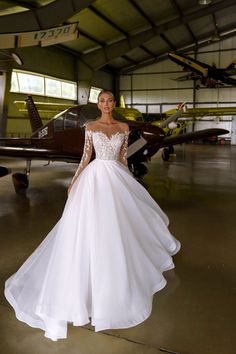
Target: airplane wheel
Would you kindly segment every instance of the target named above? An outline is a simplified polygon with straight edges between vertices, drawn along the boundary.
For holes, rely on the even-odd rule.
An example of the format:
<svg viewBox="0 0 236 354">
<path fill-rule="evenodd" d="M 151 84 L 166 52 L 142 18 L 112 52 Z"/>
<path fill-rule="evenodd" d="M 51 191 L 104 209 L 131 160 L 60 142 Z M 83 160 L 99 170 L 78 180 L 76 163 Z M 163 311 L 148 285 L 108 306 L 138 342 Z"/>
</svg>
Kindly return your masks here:
<svg viewBox="0 0 236 354">
<path fill-rule="evenodd" d="M 174 148 L 171 144 L 168 148 L 170 154 L 174 154 Z"/>
<path fill-rule="evenodd" d="M 1 166 L 0 167 L 0 177 L 3 177 L 9 174 L 10 172 L 11 174 L 11 170 L 5 167 Z"/>
<path fill-rule="evenodd" d="M 28 187 L 29 183 L 28 177 L 27 174 L 21 173 L 16 173 L 12 175 L 12 178 L 15 190 L 17 194 L 21 194 L 25 192 Z"/>
<path fill-rule="evenodd" d="M 162 159 L 165 161 L 169 161 L 170 153 L 169 154 L 169 149 L 168 148 L 164 148 L 162 152 Z"/>
</svg>

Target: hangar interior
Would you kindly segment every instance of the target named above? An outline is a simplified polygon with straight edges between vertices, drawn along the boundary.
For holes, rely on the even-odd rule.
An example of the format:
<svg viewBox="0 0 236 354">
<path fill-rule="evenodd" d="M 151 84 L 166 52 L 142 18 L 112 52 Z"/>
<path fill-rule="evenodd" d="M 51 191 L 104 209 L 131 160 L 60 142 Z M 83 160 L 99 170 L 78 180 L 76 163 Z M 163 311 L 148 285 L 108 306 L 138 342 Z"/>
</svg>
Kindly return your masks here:
<svg viewBox="0 0 236 354">
<path fill-rule="evenodd" d="M 235 293 L 236 287 L 234 254 L 235 244 L 235 194 L 236 86 L 226 84 L 209 87 L 198 85 L 195 80 L 177 81 L 178 77 L 185 74 L 182 67 L 168 59 L 169 52 L 185 55 L 212 66 L 224 69 L 236 63 L 236 49 L 235 0 L 94 0 L 23 0 L 0 2 L 0 136 L 22 138 L 32 136 L 27 112 L 17 106 L 16 101 L 23 102 L 28 94 L 32 95 L 35 101 L 59 106 L 39 112 L 45 124 L 61 110 L 62 105 L 80 105 L 92 101 L 92 93 L 102 89 L 113 90 L 118 104 L 122 95 L 127 108 L 135 108 L 145 115 L 162 113 L 174 108 L 181 102 L 186 102 L 188 108 L 235 108 L 235 114 L 205 115 L 186 127 L 186 132 L 209 128 L 222 128 L 230 131 L 222 137 L 222 145 L 206 145 L 194 144 L 182 145 L 176 148 L 176 155 L 171 162 L 164 163 L 157 153 L 148 165 L 149 172 L 141 181 L 171 219 L 171 231 L 177 235 L 183 246 L 181 253 L 175 257 L 176 270 L 167 274 L 169 285 L 165 290 L 155 296 L 152 316 L 143 324 L 133 329 L 93 333 L 90 326 L 70 329 L 70 338 L 57 344 L 49 343 L 39 330 L 34 330 L 16 320 L 1 291 L 0 348 L 2 353 L 33 353 L 37 347 L 37 353 L 89 353 L 94 354 L 155 353 L 208 354 L 234 354 L 236 350 L 234 337 L 235 327 Z M 46 168 L 38 161 L 33 164 L 29 189 L 25 197 L 16 196 L 9 175 L 0 180 L 1 212 L 1 288 L 3 289 L 5 279 L 14 272 L 40 242 L 59 217 L 66 199 L 66 189 L 76 167 L 72 165 L 55 163 Z M 44 33 L 48 30 L 78 22 L 78 37 L 68 41 L 59 40 L 54 36 L 51 43 L 21 44 L 21 33 Z M 2 164 L 17 171 L 24 169 L 24 161 L 0 158 Z M 51 82 L 51 93 L 47 93 L 47 85 Z M 63 85 L 69 90 L 62 96 Z M 12 57 L 13 52 L 21 62 Z"/>
</svg>

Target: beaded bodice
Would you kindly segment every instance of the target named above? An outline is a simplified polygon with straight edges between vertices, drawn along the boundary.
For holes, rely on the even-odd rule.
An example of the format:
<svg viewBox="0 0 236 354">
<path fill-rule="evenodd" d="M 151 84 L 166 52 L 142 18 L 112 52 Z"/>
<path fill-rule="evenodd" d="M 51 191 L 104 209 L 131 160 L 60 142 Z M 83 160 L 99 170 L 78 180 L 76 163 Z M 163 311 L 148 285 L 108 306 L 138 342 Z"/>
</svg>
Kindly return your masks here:
<svg viewBox="0 0 236 354">
<path fill-rule="evenodd" d="M 91 130 L 86 127 L 85 132 L 85 137 L 83 155 L 81 159 L 80 163 L 74 177 L 75 178 L 79 175 L 89 162 L 91 158 L 93 147 L 96 155 L 96 159 L 105 160 L 113 160 L 122 162 L 127 167 L 127 160 L 128 140 L 129 132 L 128 130 L 118 131 L 113 131 L 108 136 L 107 132 L 100 130 Z"/>
<path fill-rule="evenodd" d="M 121 132 L 117 132 L 113 134 L 109 137 L 104 133 L 100 131 L 91 131 L 94 149 L 96 154 L 96 158 L 104 160 L 118 160 L 120 152 L 121 147 L 124 141 L 125 135 L 125 133 Z"/>
</svg>

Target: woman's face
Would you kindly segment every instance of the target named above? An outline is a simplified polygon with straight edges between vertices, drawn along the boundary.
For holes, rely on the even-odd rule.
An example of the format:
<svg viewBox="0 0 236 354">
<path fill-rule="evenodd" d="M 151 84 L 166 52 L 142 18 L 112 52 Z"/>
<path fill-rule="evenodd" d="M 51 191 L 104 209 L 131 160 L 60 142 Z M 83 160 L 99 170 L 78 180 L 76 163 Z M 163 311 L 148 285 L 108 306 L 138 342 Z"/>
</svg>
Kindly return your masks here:
<svg viewBox="0 0 236 354">
<path fill-rule="evenodd" d="M 100 95 L 98 103 L 98 108 L 102 111 L 100 112 L 105 113 L 107 114 L 112 112 L 115 106 L 115 101 L 113 97 L 108 93 L 104 93 Z"/>
</svg>

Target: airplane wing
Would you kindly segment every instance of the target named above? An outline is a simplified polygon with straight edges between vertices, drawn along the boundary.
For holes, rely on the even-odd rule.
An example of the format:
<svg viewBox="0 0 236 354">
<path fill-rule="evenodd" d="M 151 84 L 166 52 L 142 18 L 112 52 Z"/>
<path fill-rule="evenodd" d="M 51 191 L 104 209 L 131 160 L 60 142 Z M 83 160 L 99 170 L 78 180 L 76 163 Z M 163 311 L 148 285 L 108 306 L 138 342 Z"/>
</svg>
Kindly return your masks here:
<svg viewBox="0 0 236 354">
<path fill-rule="evenodd" d="M 190 141 L 207 138 L 214 136 L 223 135 L 228 133 L 228 130 L 216 128 L 211 128 L 213 129 L 207 129 L 194 132 L 190 133 L 183 134 L 171 136 L 168 136 L 164 138 L 161 144 L 161 148 L 162 147 L 184 143 Z"/>
<path fill-rule="evenodd" d="M 173 79 L 171 80 L 177 81 L 181 81 L 179 82 L 191 80 L 196 80 L 196 81 L 201 79 L 201 75 L 199 75 L 193 72 L 191 72 L 185 75 L 183 75 Z"/>
<path fill-rule="evenodd" d="M 231 115 L 235 115 L 236 113 L 236 107 L 234 106 L 230 107 L 206 107 L 198 108 L 200 107 L 194 108 L 189 108 L 184 112 L 182 113 L 181 117 L 194 117 L 215 116 Z"/>
<path fill-rule="evenodd" d="M 183 67 L 185 71 L 192 71 L 202 76 L 207 77 L 208 73 L 208 69 L 211 67 L 209 65 L 198 61 L 190 57 L 185 57 L 187 56 L 180 55 L 173 53 L 168 53 L 168 57 L 174 62 Z"/>
<path fill-rule="evenodd" d="M 76 155 L 72 156 L 74 155 L 68 154 L 69 155 L 64 154 L 60 154 L 56 151 L 47 149 L 43 149 L 31 147 L 16 147 L 0 146 L 0 157 L 4 156 L 5 157 L 11 157 L 20 158 L 28 160 L 34 159 L 35 160 L 43 160 L 58 161 L 75 162 L 79 162 L 80 158 Z"/>
<path fill-rule="evenodd" d="M 38 113 L 39 113 L 41 118 L 45 120 L 45 119 L 49 120 L 48 119 L 52 118 L 59 113 L 60 113 L 69 108 L 73 107 L 77 106 L 76 105 L 72 103 L 68 104 L 59 103 L 45 102 L 34 102 L 34 103 L 37 108 Z M 14 101 L 14 103 L 21 114 L 27 116 L 28 118 L 27 102 L 25 101 Z"/>
</svg>

